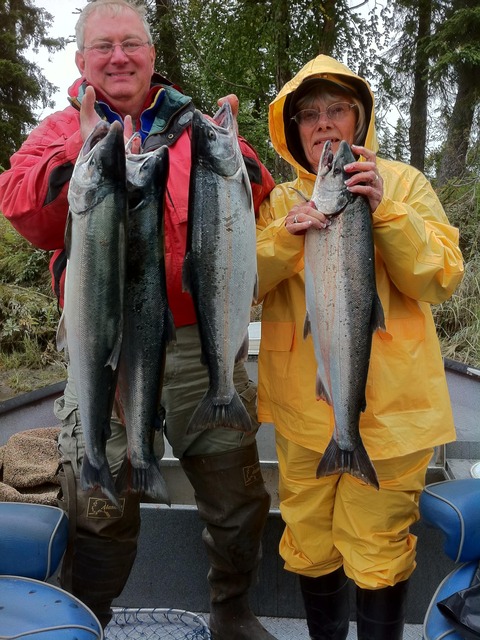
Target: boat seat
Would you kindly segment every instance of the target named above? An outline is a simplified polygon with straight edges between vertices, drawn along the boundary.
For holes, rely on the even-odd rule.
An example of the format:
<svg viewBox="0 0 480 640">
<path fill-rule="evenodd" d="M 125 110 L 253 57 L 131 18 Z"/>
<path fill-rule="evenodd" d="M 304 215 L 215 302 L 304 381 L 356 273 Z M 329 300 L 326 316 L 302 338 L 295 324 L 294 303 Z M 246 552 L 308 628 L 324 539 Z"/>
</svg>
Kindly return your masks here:
<svg viewBox="0 0 480 640">
<path fill-rule="evenodd" d="M 24 640 L 103 640 L 103 632 L 97 617 L 78 599 L 56 586 L 45 582 L 55 574 L 61 562 L 68 540 L 68 519 L 64 511 L 57 507 L 30 503 L 0 502 L 0 638 L 7 640 L 20 637 Z"/>
<path fill-rule="evenodd" d="M 447 617 L 442 614 L 437 604 L 449 596 L 470 587 L 475 581 L 480 559 L 480 479 L 469 478 L 465 479 L 448 480 L 428 485 L 420 495 L 420 514 L 425 523 L 441 530 L 445 534 L 444 552 L 459 565 L 449 574 L 444 579 L 437 589 L 428 608 L 424 623 L 423 634 L 424 640 L 464 640 L 465 636 L 458 631 Z"/>
<path fill-rule="evenodd" d="M 472 478 L 448 480 L 431 484 L 425 488 L 420 497 L 420 511 L 423 521 L 427 524 L 441 530 L 445 535 L 444 551 L 454 562 L 467 562 L 480 559 L 480 479 Z"/>
</svg>

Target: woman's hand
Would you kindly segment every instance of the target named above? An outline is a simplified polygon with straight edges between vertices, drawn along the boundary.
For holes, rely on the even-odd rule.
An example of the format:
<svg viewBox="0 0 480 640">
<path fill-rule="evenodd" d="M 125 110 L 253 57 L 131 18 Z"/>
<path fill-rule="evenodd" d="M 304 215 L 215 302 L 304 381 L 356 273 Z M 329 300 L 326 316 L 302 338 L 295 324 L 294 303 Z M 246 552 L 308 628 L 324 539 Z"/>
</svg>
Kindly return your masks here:
<svg viewBox="0 0 480 640">
<path fill-rule="evenodd" d="M 357 161 L 344 166 L 345 172 L 354 174 L 346 181 L 346 186 L 352 193 L 359 194 L 365 197 L 368 201 L 372 212 L 376 210 L 380 203 L 383 197 L 383 180 L 378 172 L 376 162 L 376 154 L 372 151 L 364 147 L 352 145 L 352 149 L 356 155 L 361 155 L 365 158 L 364 162 Z"/>
<path fill-rule="evenodd" d="M 304 235 L 308 229 L 312 227 L 319 229 L 324 229 L 330 225 L 330 221 L 327 216 L 317 210 L 313 202 L 309 201 L 301 204 L 295 205 L 287 215 L 285 219 L 285 228 L 293 235 Z"/>
</svg>

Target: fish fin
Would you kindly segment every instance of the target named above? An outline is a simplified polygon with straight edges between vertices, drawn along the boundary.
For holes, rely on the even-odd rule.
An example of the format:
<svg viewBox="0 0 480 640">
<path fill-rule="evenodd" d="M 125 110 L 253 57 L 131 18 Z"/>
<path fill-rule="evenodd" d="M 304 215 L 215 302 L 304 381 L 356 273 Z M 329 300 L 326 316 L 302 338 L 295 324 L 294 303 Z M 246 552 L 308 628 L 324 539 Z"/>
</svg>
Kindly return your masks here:
<svg viewBox="0 0 480 640">
<path fill-rule="evenodd" d="M 219 427 L 228 428 L 246 432 L 252 431 L 252 426 L 250 417 L 246 409 L 236 390 L 229 404 L 214 404 L 213 399 L 213 392 L 209 389 L 205 394 L 191 417 L 187 430 L 187 434 L 198 433 L 206 429 L 211 429 Z"/>
<path fill-rule="evenodd" d="M 67 341 L 65 319 L 65 314 L 66 313 L 62 312 L 57 329 L 56 336 L 56 343 L 58 351 L 66 350 L 67 346 Z"/>
<path fill-rule="evenodd" d="M 371 316 L 371 327 L 372 333 L 378 329 L 386 330 L 384 313 L 383 306 L 377 293 L 373 300 Z"/>
<path fill-rule="evenodd" d="M 307 310 L 304 323 L 303 338 L 306 339 L 308 335 L 312 334 L 311 333 L 311 324 L 308 312 Z"/>
<path fill-rule="evenodd" d="M 316 384 L 316 394 L 317 400 L 323 400 L 331 406 L 333 406 L 330 396 L 320 377 L 317 371 Z"/>
<path fill-rule="evenodd" d="M 118 364 L 120 358 L 121 348 L 123 340 L 123 332 L 120 328 L 117 333 L 117 337 L 114 346 L 110 355 L 106 363 L 106 366 L 110 366 L 114 372 L 117 368 Z"/>
<path fill-rule="evenodd" d="M 259 288 L 258 281 L 258 274 L 255 274 L 255 280 L 253 293 L 252 300 L 252 304 L 255 305 L 257 304 L 258 300 L 258 292 Z"/>
<path fill-rule="evenodd" d="M 65 252 L 67 259 L 70 257 L 72 241 L 72 215 L 70 207 L 68 211 L 67 217 L 64 235 L 64 240 Z"/>
<path fill-rule="evenodd" d="M 109 498 L 115 505 L 119 509 L 121 509 L 110 468 L 106 461 L 99 470 L 91 464 L 87 454 L 85 453 L 83 458 L 80 477 L 81 487 L 85 491 L 92 488 L 100 488 L 107 498 Z"/>
<path fill-rule="evenodd" d="M 166 323 L 165 327 L 166 333 L 166 343 L 174 342 L 176 339 L 176 332 L 173 315 L 169 307 L 166 314 Z"/>
<path fill-rule="evenodd" d="M 247 360 L 248 358 L 249 340 L 248 331 L 236 355 L 235 362 L 236 363 L 241 361 L 243 362 Z"/>
<path fill-rule="evenodd" d="M 185 255 L 183 264 L 182 273 L 182 291 L 192 294 L 191 281 L 191 253 L 187 252 Z"/>
<path fill-rule="evenodd" d="M 341 449 L 333 436 L 318 466 L 316 474 L 317 478 L 335 474 L 348 473 L 379 490 L 379 484 L 376 471 L 361 440 L 353 451 L 348 451 Z"/>
<path fill-rule="evenodd" d="M 147 495 L 161 503 L 171 506 L 171 501 L 166 483 L 159 466 L 157 459 L 152 455 L 146 468 L 134 466 L 128 456 L 126 455 L 118 472 L 115 484 L 116 489 L 119 494 L 124 492 L 131 493 L 138 493 Z"/>
</svg>

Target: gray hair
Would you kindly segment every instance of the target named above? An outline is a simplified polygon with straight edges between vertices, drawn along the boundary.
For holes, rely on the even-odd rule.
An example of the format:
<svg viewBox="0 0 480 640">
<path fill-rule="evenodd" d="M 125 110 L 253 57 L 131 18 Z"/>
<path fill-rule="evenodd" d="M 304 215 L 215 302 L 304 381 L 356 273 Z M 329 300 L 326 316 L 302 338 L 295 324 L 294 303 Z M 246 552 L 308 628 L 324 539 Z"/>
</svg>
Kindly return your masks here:
<svg viewBox="0 0 480 640">
<path fill-rule="evenodd" d="M 344 92 L 341 88 L 337 89 L 324 86 L 327 83 L 318 82 L 318 84 L 314 85 L 307 94 L 300 98 L 295 105 L 296 111 L 310 107 L 318 97 L 328 100 L 334 100 L 339 98 L 343 99 L 347 98 L 357 106 L 357 119 L 354 137 L 354 144 L 363 146 L 366 137 L 367 127 L 365 108 L 363 102 L 346 88 Z"/>
<path fill-rule="evenodd" d="M 145 6 L 134 1 L 126 0 L 89 0 L 88 3 L 81 12 L 75 27 L 75 32 L 78 51 L 83 51 L 84 47 L 85 26 L 86 22 L 90 15 L 97 11 L 104 13 L 109 13 L 110 16 L 115 17 L 121 14 L 127 10 L 131 10 L 136 13 L 142 22 L 148 39 L 148 43 L 152 45 L 152 39 L 150 27 L 146 17 L 146 10 Z"/>
</svg>

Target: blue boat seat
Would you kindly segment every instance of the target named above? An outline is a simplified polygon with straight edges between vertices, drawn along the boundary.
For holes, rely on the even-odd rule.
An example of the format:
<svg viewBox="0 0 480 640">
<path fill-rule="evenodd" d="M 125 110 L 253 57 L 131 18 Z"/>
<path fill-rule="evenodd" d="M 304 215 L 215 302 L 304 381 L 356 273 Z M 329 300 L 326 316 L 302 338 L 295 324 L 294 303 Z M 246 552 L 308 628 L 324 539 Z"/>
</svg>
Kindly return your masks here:
<svg viewBox="0 0 480 640">
<path fill-rule="evenodd" d="M 40 580 L 46 580 L 52 576 L 58 567 L 65 551 L 68 538 L 68 519 L 64 511 L 57 507 L 28 503 L 0 502 L 0 574 L 9 574 L 34 578 Z"/>
<path fill-rule="evenodd" d="M 460 566 L 447 575 L 435 592 L 425 617 L 423 632 L 423 640 L 463 640 L 465 636 L 460 634 L 446 617 L 438 610 L 437 603 L 454 594 L 471 586 L 478 568 L 480 557 L 480 479 L 468 478 L 467 479 L 449 480 L 427 485 L 420 497 L 420 514 L 425 523 L 441 530 L 445 534 L 444 552 Z"/>
<path fill-rule="evenodd" d="M 422 519 L 428 524 L 442 530 L 445 535 L 445 542 L 444 551 L 454 562 L 467 562 L 480 559 L 480 479 L 472 478 L 449 480 L 431 484 L 426 487 L 420 497 L 420 510 Z"/>
<path fill-rule="evenodd" d="M 68 519 L 64 511 L 58 507 L 28 503 L 0 502 L 0 638 L 7 640 L 20 637 L 24 640 L 103 640 L 103 631 L 97 617 L 78 599 L 56 586 L 45 582 L 56 573 L 61 561 L 68 541 Z"/>
<path fill-rule="evenodd" d="M 22 640 L 102 640 L 103 634 L 100 623 L 90 610 L 80 601 L 72 595 L 56 586 L 37 580 L 23 577 L 1 575 L 0 580 L 0 638 L 7 640 L 21 637 Z"/>
</svg>

